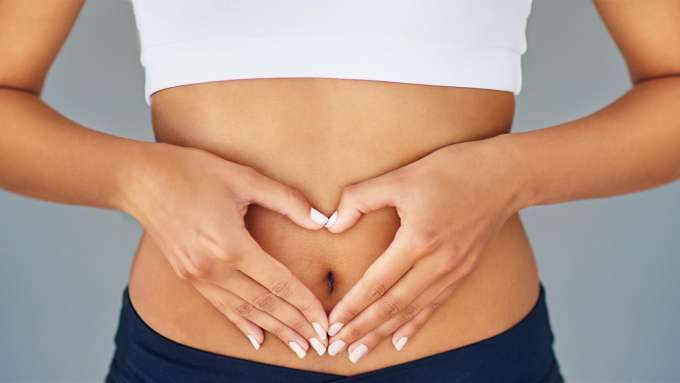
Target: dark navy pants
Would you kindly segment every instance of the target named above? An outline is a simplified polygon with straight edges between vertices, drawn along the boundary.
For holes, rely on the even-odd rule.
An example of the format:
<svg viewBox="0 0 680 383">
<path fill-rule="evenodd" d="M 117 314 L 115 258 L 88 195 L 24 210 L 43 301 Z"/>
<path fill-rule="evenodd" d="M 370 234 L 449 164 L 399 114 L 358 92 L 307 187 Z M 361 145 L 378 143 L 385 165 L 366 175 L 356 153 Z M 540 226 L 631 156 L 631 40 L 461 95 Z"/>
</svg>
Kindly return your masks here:
<svg viewBox="0 0 680 383">
<path fill-rule="evenodd" d="M 304 383 L 389 383 L 409 382 L 432 383 L 559 383 L 563 381 L 553 350 L 553 339 L 545 299 L 545 288 L 541 285 L 538 301 L 529 313 L 518 323 L 506 331 L 487 339 L 472 344 L 405 363 L 353 376 L 345 376 L 300 370 L 215 354 L 190 347 L 173 341 L 159 334 L 143 322 L 131 304 L 127 289 L 124 290 L 119 326 L 115 338 L 116 348 L 105 383 L 238 383 L 242 382 L 257 383 L 283 382 Z"/>
</svg>

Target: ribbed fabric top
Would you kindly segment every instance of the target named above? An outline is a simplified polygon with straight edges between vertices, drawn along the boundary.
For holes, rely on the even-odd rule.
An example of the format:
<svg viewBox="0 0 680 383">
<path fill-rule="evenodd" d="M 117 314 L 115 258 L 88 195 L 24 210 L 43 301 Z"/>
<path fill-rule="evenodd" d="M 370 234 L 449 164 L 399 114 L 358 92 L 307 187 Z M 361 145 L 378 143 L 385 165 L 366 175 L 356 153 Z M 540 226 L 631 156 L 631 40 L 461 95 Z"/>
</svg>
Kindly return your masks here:
<svg viewBox="0 0 680 383">
<path fill-rule="evenodd" d="M 147 104 L 151 105 L 151 94 L 164 88 L 212 81 L 257 78 L 310 77 L 390 81 L 395 82 L 502 90 L 519 94 L 522 86 L 521 56 L 526 50 L 526 24 L 533 0 L 290 0 L 281 2 L 258 0 L 132 0 L 141 51 L 140 61 L 145 70 L 145 96 Z"/>
</svg>

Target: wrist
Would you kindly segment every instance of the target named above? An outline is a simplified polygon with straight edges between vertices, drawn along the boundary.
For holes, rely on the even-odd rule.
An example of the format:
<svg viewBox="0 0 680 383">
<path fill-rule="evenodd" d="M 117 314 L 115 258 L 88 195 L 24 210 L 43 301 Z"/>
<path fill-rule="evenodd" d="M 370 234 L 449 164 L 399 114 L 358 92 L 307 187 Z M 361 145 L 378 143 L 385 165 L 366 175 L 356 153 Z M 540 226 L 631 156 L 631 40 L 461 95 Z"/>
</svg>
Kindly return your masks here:
<svg viewBox="0 0 680 383">
<path fill-rule="evenodd" d="M 151 176 L 155 173 L 154 166 L 156 156 L 152 154 L 161 148 L 170 145 L 162 143 L 137 141 L 127 149 L 125 164 L 119 173 L 117 178 L 117 191 L 116 208 L 129 214 L 138 220 L 140 219 L 140 208 L 142 204 L 144 185 L 150 182 Z"/>
<path fill-rule="evenodd" d="M 527 207 L 534 205 L 535 197 L 534 178 L 531 164 L 519 146 L 518 133 L 504 133 L 486 140 L 492 146 L 495 153 L 499 154 L 499 165 L 502 169 L 506 179 L 503 187 L 508 187 L 511 194 L 511 200 L 509 208 L 515 213 Z"/>
</svg>

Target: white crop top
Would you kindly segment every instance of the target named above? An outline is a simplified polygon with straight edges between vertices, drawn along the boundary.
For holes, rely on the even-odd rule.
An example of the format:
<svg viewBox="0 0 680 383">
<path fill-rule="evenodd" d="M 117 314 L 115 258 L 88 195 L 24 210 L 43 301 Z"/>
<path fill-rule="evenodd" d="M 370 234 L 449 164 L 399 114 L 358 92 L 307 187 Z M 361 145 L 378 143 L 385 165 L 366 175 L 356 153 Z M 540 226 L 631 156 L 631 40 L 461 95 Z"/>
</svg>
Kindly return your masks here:
<svg viewBox="0 0 680 383">
<path fill-rule="evenodd" d="M 151 104 L 151 94 L 165 88 L 188 84 L 235 79 L 290 77 L 319 77 L 370 80 L 502 90 L 519 94 L 522 85 L 521 56 L 526 50 L 525 29 L 533 0 L 289 0 L 285 1 L 259 0 L 132 0 L 141 51 L 140 61 L 145 70 L 145 96 L 147 104 Z"/>
</svg>

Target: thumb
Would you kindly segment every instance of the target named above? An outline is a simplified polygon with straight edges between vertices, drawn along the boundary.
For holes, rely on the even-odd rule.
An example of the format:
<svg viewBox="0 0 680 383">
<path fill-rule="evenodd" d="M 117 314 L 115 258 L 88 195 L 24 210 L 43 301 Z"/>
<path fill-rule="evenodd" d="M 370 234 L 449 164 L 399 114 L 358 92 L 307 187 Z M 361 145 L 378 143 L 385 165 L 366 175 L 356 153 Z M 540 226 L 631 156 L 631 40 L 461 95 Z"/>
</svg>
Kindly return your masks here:
<svg viewBox="0 0 680 383">
<path fill-rule="evenodd" d="M 356 223 L 362 215 L 389 206 L 395 206 L 395 183 L 391 173 L 389 173 L 345 187 L 342 192 L 338 210 L 332 214 L 327 223 L 325 228 L 334 233 L 340 233 L 348 229 Z"/>
<path fill-rule="evenodd" d="M 324 214 L 313 208 L 302 193 L 295 189 L 265 176 L 255 171 L 246 189 L 248 201 L 256 204 L 286 216 L 299 226 L 313 230 L 322 228 L 327 223 L 328 219 Z"/>
</svg>

